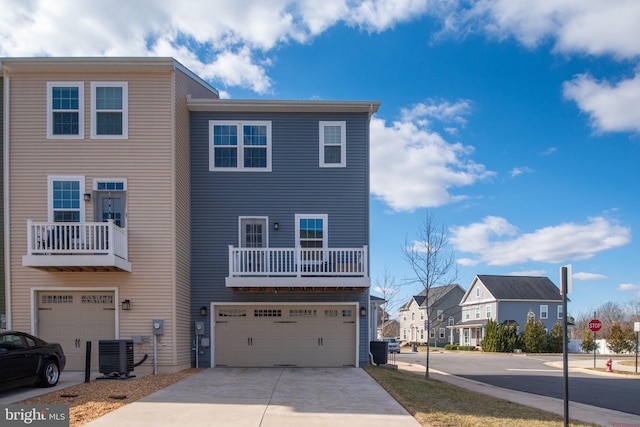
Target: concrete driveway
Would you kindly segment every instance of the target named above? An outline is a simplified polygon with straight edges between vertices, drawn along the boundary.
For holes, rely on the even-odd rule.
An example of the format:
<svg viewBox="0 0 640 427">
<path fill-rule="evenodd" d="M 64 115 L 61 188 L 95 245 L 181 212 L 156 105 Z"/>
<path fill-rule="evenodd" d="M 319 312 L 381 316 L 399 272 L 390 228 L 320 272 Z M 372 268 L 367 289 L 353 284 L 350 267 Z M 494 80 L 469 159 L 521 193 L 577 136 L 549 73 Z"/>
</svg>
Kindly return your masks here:
<svg viewBox="0 0 640 427">
<path fill-rule="evenodd" d="M 89 427 L 162 426 L 249 426 L 272 427 L 292 426 L 373 427 L 416 427 L 420 424 L 362 369 L 358 368 L 216 368 L 206 370 L 102 417 L 85 425 Z"/>
</svg>

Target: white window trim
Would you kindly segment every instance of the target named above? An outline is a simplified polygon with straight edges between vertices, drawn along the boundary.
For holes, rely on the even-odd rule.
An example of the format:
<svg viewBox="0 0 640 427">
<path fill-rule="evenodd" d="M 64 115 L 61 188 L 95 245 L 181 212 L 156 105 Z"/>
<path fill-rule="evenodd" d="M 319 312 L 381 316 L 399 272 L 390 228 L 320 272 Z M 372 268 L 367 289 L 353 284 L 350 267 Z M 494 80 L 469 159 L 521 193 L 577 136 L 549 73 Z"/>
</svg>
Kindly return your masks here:
<svg viewBox="0 0 640 427">
<path fill-rule="evenodd" d="M 319 121 L 319 167 L 346 167 L 346 121 Z M 340 163 L 325 163 L 324 138 L 324 130 L 326 126 L 339 126 L 341 130 L 341 154 Z"/>
<path fill-rule="evenodd" d="M 563 319 L 563 307 L 562 305 L 558 305 L 557 308 L 557 319 Z"/>
<path fill-rule="evenodd" d="M 548 305 L 540 305 L 540 319 L 548 319 L 548 313 L 549 315 L 548 309 Z M 543 308 L 545 309 L 543 313 Z M 544 317 L 543 315 L 544 312 Z"/>
<path fill-rule="evenodd" d="M 272 172 L 272 121 L 248 121 L 226 120 L 209 120 L 209 171 L 222 172 Z M 244 156 L 243 133 L 242 126 L 251 125 L 266 126 L 267 130 L 267 143 L 266 147 L 267 155 L 267 163 L 265 168 L 244 168 Z M 237 153 L 237 167 L 215 167 L 214 144 L 214 139 L 213 126 L 216 125 L 230 126 L 235 124 L 238 128 L 238 143 L 236 147 Z"/>
<path fill-rule="evenodd" d="M 443 316 L 444 314 L 443 310 L 437 310 L 437 319 L 438 321 L 442 321 L 443 320 Z"/>
<path fill-rule="evenodd" d="M 58 176 L 52 175 L 48 177 L 47 189 L 48 209 L 48 222 L 53 222 L 53 188 L 52 186 L 54 181 L 79 181 L 80 202 L 79 213 L 79 222 L 85 222 L 85 216 L 86 210 L 83 204 L 82 196 L 85 191 L 85 176 Z"/>
<path fill-rule="evenodd" d="M 439 338 L 442 339 L 446 338 L 446 329 L 444 328 L 439 328 Z"/>
<path fill-rule="evenodd" d="M 238 216 L 238 248 L 242 247 L 242 225 L 244 220 L 263 220 L 265 223 L 265 233 L 264 231 L 266 241 L 265 242 L 265 248 L 269 247 L 269 216 Z"/>
<path fill-rule="evenodd" d="M 295 214 L 295 243 L 296 247 L 300 247 L 300 219 L 323 219 L 323 236 L 322 240 L 323 244 L 323 249 L 328 247 L 328 214 Z"/>
<path fill-rule="evenodd" d="M 491 305 L 487 305 L 486 308 L 486 317 L 487 319 L 491 319 L 492 317 L 492 307 Z"/>
<path fill-rule="evenodd" d="M 47 130 L 46 128 L 47 139 L 84 139 L 84 82 L 72 81 L 57 81 L 53 82 L 47 82 Z M 77 87 L 79 100 L 78 101 L 78 135 L 53 135 L 53 119 L 52 96 L 52 89 L 55 87 Z M 73 112 L 77 110 L 67 110 L 65 111 Z"/>
<path fill-rule="evenodd" d="M 91 139 L 128 139 L 128 82 L 118 82 L 109 81 L 105 82 L 91 82 L 91 114 L 90 129 Z M 122 87 L 122 110 L 99 110 L 102 112 L 122 112 L 122 135 L 97 135 L 97 111 L 95 103 L 96 99 L 96 89 L 99 87 Z"/>
</svg>

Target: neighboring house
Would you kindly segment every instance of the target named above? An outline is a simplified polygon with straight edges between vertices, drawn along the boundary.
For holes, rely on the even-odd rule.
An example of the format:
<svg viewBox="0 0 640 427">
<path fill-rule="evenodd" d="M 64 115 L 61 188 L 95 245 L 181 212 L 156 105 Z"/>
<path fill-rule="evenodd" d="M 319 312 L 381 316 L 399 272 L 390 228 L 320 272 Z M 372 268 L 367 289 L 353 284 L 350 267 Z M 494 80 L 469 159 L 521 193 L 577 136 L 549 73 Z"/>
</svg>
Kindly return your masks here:
<svg viewBox="0 0 640 427">
<path fill-rule="evenodd" d="M 392 319 L 384 322 L 378 326 L 377 331 L 377 339 L 390 338 L 398 338 L 400 335 L 400 324 L 396 319 Z"/>
<path fill-rule="evenodd" d="M 4 150 L 4 206 L 6 302 L 8 328 L 25 331 L 62 344 L 67 357 L 67 370 L 83 370 L 86 341 L 92 341 L 92 369 L 97 370 L 98 339 L 135 339 L 135 362 L 147 353 L 151 358 L 136 370 L 150 370 L 153 362 L 160 372 L 175 371 L 192 366 L 191 253 L 190 154 L 188 95 L 201 99 L 218 99 L 218 91 L 171 58 L 0 58 L 3 77 L 0 116 L 3 120 L 2 143 Z M 158 332 L 156 361 L 154 355 L 154 331 Z"/>
<path fill-rule="evenodd" d="M 201 366 L 365 366 L 369 357 L 369 339 L 368 315 L 370 311 L 369 286 L 369 128 L 371 115 L 380 107 L 378 102 L 326 101 L 237 100 L 200 99 L 194 96 L 188 102 L 191 113 L 191 284 L 192 315 L 206 323 L 197 347 Z"/>
<path fill-rule="evenodd" d="M 528 318 L 543 321 L 546 329 L 550 331 L 555 324 L 563 319 L 562 298 L 558 287 L 546 277 L 476 275 L 460 303 L 463 319 L 452 328 L 459 332 L 459 344 L 478 346 L 482 343 L 484 328 L 489 318 L 501 324 L 517 325 L 519 332 L 523 331 Z"/>
<path fill-rule="evenodd" d="M 446 329 L 460 321 L 461 316 L 459 304 L 465 292 L 458 284 L 450 284 L 450 285 L 434 287 L 424 290 L 417 295 L 413 296 L 399 309 L 400 321 L 400 340 L 406 342 L 424 344 L 428 342 L 436 345 L 454 342 L 453 331 Z"/>
</svg>

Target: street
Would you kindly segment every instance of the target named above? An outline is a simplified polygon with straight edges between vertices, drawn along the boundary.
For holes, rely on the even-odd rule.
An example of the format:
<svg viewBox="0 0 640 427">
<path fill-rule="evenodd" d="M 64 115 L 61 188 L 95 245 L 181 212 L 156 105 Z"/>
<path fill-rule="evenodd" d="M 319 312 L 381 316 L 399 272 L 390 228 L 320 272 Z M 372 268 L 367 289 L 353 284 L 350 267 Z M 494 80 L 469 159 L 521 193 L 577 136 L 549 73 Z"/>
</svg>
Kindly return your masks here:
<svg viewBox="0 0 640 427">
<path fill-rule="evenodd" d="M 546 362 L 562 362 L 562 357 L 557 355 L 543 356 L 510 355 L 473 353 L 444 353 L 431 351 L 429 363 L 431 369 L 504 388 L 563 399 L 563 371 L 561 367 L 547 366 Z M 635 378 L 611 377 L 601 376 L 571 371 L 569 375 L 569 401 L 639 415 L 640 409 L 637 399 L 640 394 L 640 379 Z M 408 363 L 425 365 L 426 353 L 405 352 L 395 355 L 396 360 Z"/>
</svg>

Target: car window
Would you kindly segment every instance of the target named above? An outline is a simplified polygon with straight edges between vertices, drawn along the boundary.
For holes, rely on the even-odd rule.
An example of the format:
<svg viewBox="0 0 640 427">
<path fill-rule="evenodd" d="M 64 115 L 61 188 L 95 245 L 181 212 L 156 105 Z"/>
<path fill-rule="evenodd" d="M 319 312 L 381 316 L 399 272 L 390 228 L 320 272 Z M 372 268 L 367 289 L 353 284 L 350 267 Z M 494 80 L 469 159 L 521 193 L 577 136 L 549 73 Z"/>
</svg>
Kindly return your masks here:
<svg viewBox="0 0 640 427">
<path fill-rule="evenodd" d="M 28 349 L 29 348 L 33 348 L 37 346 L 36 342 L 34 339 L 25 336 L 24 338 L 27 344 Z"/>
<path fill-rule="evenodd" d="M 25 347 L 22 339 L 19 335 L 11 334 L 4 334 L 0 339 L 0 344 L 2 344 L 2 347 L 8 350 L 24 349 Z"/>
</svg>

